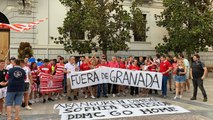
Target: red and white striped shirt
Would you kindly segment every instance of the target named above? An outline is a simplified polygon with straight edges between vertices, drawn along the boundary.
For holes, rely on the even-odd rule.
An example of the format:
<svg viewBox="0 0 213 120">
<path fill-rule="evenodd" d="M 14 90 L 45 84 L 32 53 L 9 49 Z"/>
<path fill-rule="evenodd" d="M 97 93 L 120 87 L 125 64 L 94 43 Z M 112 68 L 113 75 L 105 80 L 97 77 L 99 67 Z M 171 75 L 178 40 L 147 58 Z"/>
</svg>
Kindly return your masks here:
<svg viewBox="0 0 213 120">
<path fill-rule="evenodd" d="M 58 63 L 57 63 L 55 67 L 56 74 L 60 74 L 64 73 L 64 66 L 66 65 Z"/>
<path fill-rule="evenodd" d="M 38 73 L 39 73 L 37 69 L 33 69 L 35 70 L 31 70 L 31 73 L 32 79 L 34 82 L 37 81 Z"/>
</svg>

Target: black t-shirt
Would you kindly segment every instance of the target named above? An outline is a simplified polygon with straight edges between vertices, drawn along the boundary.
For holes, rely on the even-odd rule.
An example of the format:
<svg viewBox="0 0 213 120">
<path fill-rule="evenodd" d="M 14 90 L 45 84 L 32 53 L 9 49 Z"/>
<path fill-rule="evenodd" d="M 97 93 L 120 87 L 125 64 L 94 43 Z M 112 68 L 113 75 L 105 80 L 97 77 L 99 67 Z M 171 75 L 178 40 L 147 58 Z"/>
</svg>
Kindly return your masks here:
<svg viewBox="0 0 213 120">
<path fill-rule="evenodd" d="M 192 74 L 193 78 L 201 78 L 203 76 L 204 72 L 203 66 L 204 68 L 205 66 L 205 64 L 200 61 L 197 61 L 193 62 L 191 66 L 192 70 Z"/>
<path fill-rule="evenodd" d="M 1 70 L 0 71 L 0 82 L 6 82 L 5 77 L 7 73 L 7 70 L 5 69 Z M 0 88 L 3 88 L 7 86 L 1 86 L 0 84 Z"/>
<path fill-rule="evenodd" d="M 145 65 L 144 61 L 139 61 L 138 64 L 139 68 L 141 65 Z"/>
</svg>

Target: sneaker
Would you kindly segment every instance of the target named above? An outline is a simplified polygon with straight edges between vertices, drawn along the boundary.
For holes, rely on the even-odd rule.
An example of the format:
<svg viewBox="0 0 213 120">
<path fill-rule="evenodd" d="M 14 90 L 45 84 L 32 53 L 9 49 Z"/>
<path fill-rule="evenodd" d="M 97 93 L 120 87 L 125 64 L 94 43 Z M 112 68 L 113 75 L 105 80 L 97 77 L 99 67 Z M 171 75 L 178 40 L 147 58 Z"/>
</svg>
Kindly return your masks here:
<svg viewBox="0 0 213 120">
<path fill-rule="evenodd" d="M 179 98 L 180 98 L 181 100 L 182 96 L 181 94 Z"/>
<path fill-rule="evenodd" d="M 89 96 L 85 95 L 85 99 L 89 98 L 87 97 Z"/>
<path fill-rule="evenodd" d="M 72 98 L 70 97 L 68 97 L 68 101 L 72 101 Z"/>
<path fill-rule="evenodd" d="M 116 97 L 115 93 L 114 95 L 113 93 L 113 97 Z"/>
<path fill-rule="evenodd" d="M 203 102 L 207 102 L 207 98 L 205 98 L 204 97 Z"/>
<path fill-rule="evenodd" d="M 43 99 L 43 103 L 46 103 L 46 99 Z"/>
<path fill-rule="evenodd" d="M 165 95 L 163 95 L 163 98 L 167 98 L 167 96 Z"/>
<path fill-rule="evenodd" d="M 175 96 L 174 99 L 177 99 L 177 96 Z"/>
<path fill-rule="evenodd" d="M 35 98 L 35 102 L 38 103 L 40 101 L 38 97 L 36 100 Z"/>
<path fill-rule="evenodd" d="M 24 107 L 25 107 L 25 103 L 22 103 L 21 106 Z"/>
<path fill-rule="evenodd" d="M 197 98 L 193 97 L 189 100 L 197 100 L 195 99 Z"/>
<path fill-rule="evenodd" d="M 57 97 L 55 97 L 56 102 L 59 98 Z"/>
<path fill-rule="evenodd" d="M 106 95 L 103 97 L 108 98 L 108 96 Z"/>
<path fill-rule="evenodd" d="M 63 94 L 60 96 L 64 97 L 67 95 Z"/>
<path fill-rule="evenodd" d="M 123 96 L 126 96 L 126 94 L 127 93 L 123 92 Z"/>
<path fill-rule="evenodd" d="M 33 104 L 29 101 L 28 100 L 28 105 L 32 105 Z"/>
<path fill-rule="evenodd" d="M 29 100 L 30 103 L 34 104 L 36 102 L 33 100 Z"/>
<path fill-rule="evenodd" d="M 120 93 L 117 93 L 117 96 L 120 97 Z"/>
<path fill-rule="evenodd" d="M 28 110 L 32 110 L 33 109 L 29 106 L 24 107 Z"/>
<path fill-rule="evenodd" d="M 92 95 L 91 98 L 94 99 L 96 98 Z"/>
<path fill-rule="evenodd" d="M 1 114 L 4 116 L 7 116 L 7 112 L 5 112 Z"/>
<path fill-rule="evenodd" d="M 48 101 L 55 101 L 51 98 L 48 98 Z"/>
<path fill-rule="evenodd" d="M 78 100 L 77 96 L 74 96 L 74 100 Z"/>
<path fill-rule="evenodd" d="M 59 100 L 63 99 L 63 97 L 59 96 L 58 98 Z"/>
</svg>

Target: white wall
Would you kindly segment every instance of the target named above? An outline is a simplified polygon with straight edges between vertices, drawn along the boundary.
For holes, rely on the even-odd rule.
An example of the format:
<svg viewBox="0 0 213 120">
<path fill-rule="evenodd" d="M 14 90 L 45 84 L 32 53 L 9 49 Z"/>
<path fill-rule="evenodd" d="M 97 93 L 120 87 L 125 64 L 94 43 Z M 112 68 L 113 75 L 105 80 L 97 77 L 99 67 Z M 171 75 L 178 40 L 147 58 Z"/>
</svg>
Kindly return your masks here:
<svg viewBox="0 0 213 120">
<path fill-rule="evenodd" d="M 45 46 L 50 45 L 47 47 L 51 48 L 55 48 L 55 47 L 59 48 L 63 48 L 63 46 L 59 45 L 55 45 L 51 39 L 49 38 L 52 36 L 56 37 L 59 36 L 57 27 L 62 26 L 66 13 L 66 9 L 59 1 L 59 0 L 49 0 L 38 0 L 38 11 L 37 16 L 36 14 L 37 19 L 44 18 L 48 17 L 48 21 L 45 22 L 37 26 L 38 32 L 37 38 L 38 40 L 38 45 L 41 46 Z M 147 22 L 148 20 L 147 27 L 151 28 L 148 30 L 147 35 L 148 36 L 146 42 L 134 42 L 134 38 L 132 36 L 132 39 L 130 43 L 129 43 L 131 51 L 132 50 L 153 50 L 157 43 L 161 42 L 163 37 L 166 33 L 165 29 L 157 27 L 155 21 L 154 15 L 156 14 L 160 14 L 161 11 L 163 11 L 163 7 L 159 6 L 160 5 L 153 4 L 153 6 L 148 5 L 141 8 L 144 14 L 147 14 Z M 125 9 L 129 11 L 129 8 L 131 4 L 130 2 L 127 2 L 123 5 L 125 5 Z"/>
<path fill-rule="evenodd" d="M 66 8 L 57 0 L 36 0 L 34 11 L 34 14 L 30 15 L 19 15 L 16 11 L 4 10 L 4 12 L 10 20 L 11 23 L 18 23 L 16 22 L 26 23 L 38 20 L 38 19 L 49 18 L 44 22 L 43 22 L 38 25 L 32 30 L 21 33 L 17 33 L 11 30 L 11 56 L 17 56 L 17 50 L 18 46 L 21 41 L 25 41 L 30 42 L 34 49 L 35 57 L 46 58 L 52 58 L 58 55 L 63 55 L 67 57 L 70 55 L 63 50 L 63 46 L 55 44 L 50 38 L 51 36 L 55 37 L 59 37 L 58 27 L 62 26 L 66 13 Z M 135 55 L 154 54 L 154 47 L 160 42 L 162 42 L 163 35 L 167 34 L 165 29 L 156 26 L 154 15 L 160 13 L 163 9 L 162 5 L 158 0 L 154 0 L 155 2 L 150 5 L 145 5 L 141 8 L 144 14 L 147 14 L 147 20 L 148 22 L 146 26 L 150 28 L 147 34 L 147 38 L 146 42 L 134 42 L 134 38 L 132 38 L 130 43 L 128 43 L 130 49 L 128 52 L 122 51 L 117 52 L 116 54 L 124 55 L 126 56 L 131 55 Z M 131 4 L 131 0 L 127 0 L 124 4 L 126 10 L 128 10 Z M 2 0 L 1 9 L 8 5 L 7 0 Z M 15 5 L 17 1 L 9 0 Z M 110 55 L 115 53 L 108 51 Z M 100 52 L 96 54 L 102 54 Z M 78 55 L 76 52 L 74 55 Z"/>
</svg>

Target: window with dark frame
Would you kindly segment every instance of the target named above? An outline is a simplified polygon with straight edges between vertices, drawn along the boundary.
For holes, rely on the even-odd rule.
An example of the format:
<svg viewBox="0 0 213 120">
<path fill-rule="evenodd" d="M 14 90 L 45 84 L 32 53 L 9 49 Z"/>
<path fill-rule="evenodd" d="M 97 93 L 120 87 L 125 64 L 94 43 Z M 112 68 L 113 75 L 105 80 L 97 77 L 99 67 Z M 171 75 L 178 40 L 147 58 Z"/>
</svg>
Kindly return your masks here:
<svg viewBox="0 0 213 120">
<path fill-rule="evenodd" d="M 144 31 L 145 30 L 143 35 L 138 34 L 138 32 L 136 32 L 133 28 L 134 41 L 145 42 L 146 40 L 146 24 L 144 27 Z M 144 19 L 145 20 L 146 20 L 146 16 L 148 15 L 144 14 L 143 13 Z"/>
</svg>

